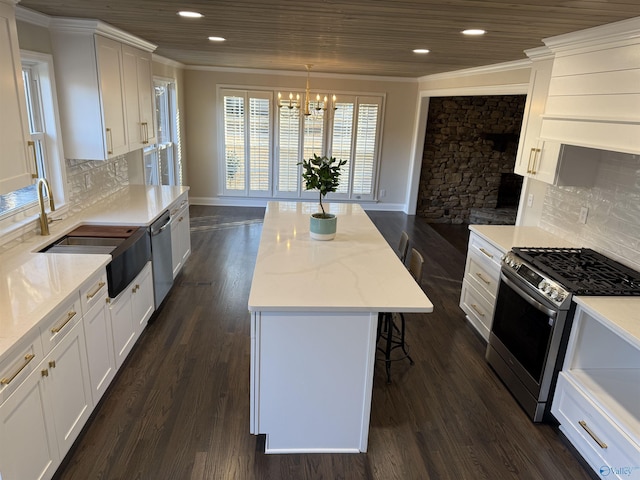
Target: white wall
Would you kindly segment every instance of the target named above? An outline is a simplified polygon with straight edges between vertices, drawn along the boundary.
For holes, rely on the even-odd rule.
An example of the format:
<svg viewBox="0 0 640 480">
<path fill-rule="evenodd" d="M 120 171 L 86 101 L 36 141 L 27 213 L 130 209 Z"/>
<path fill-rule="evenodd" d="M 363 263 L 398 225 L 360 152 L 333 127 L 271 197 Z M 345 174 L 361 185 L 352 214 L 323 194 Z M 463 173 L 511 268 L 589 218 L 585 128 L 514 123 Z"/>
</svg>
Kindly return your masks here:
<svg viewBox="0 0 640 480">
<path fill-rule="evenodd" d="M 193 203 L 214 204 L 234 203 L 239 205 L 244 202 L 235 198 L 227 199 L 220 197 L 218 173 L 220 149 L 218 138 L 217 85 L 253 88 L 270 88 L 284 91 L 305 89 L 306 73 L 232 71 L 219 69 L 186 69 L 185 76 L 186 145 L 189 153 L 188 164 L 188 174 L 190 181 L 190 198 Z M 378 191 L 385 190 L 386 194 L 374 208 L 400 210 L 404 209 L 409 181 L 409 169 L 412 157 L 413 128 L 416 115 L 417 82 L 413 80 L 350 76 L 335 76 L 311 73 L 311 89 L 339 94 L 358 93 L 386 94 Z"/>
</svg>

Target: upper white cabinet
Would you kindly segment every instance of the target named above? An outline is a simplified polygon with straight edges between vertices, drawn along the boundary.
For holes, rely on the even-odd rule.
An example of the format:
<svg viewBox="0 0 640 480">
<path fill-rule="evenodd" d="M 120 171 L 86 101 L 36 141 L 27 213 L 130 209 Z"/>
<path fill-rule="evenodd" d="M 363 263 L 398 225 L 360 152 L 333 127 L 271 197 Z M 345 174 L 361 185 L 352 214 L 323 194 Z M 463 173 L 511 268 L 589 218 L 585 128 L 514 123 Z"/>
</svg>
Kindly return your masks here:
<svg viewBox="0 0 640 480">
<path fill-rule="evenodd" d="M 138 149 L 155 142 L 155 124 L 152 70 L 151 53 L 123 44 L 122 51 L 124 80 L 126 103 L 127 131 L 129 142 L 130 150 Z"/>
<path fill-rule="evenodd" d="M 544 43 L 555 54 L 545 109 L 542 121 L 541 138 L 574 145 L 636 154 L 640 152 L 640 39 L 637 34 L 640 29 L 640 17 L 555 37 L 544 39 Z"/>
<path fill-rule="evenodd" d="M 0 142 L 2 149 L 0 156 L 0 194 L 4 194 L 26 186 L 32 183 L 32 173 L 34 173 L 35 159 L 28 143 L 30 138 L 23 81 L 15 18 L 15 9 L 13 1 L 0 0 Z"/>
<path fill-rule="evenodd" d="M 138 149 L 152 140 L 154 129 L 153 93 L 152 88 L 151 52 L 155 49 L 154 45 L 98 21 L 54 18 L 51 27 L 51 35 L 58 80 L 58 95 L 66 158 L 94 160 L 103 160 Z"/>
</svg>

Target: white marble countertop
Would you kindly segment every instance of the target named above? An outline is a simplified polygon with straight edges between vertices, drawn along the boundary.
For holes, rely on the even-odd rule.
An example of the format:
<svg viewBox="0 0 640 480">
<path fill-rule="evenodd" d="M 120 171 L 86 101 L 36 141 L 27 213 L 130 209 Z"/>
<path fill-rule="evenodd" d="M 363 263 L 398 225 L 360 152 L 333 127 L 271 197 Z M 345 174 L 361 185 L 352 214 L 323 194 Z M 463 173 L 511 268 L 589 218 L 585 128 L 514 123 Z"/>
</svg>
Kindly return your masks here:
<svg viewBox="0 0 640 480">
<path fill-rule="evenodd" d="M 330 241 L 312 240 L 309 235 L 309 216 L 319 208 L 316 203 L 294 203 L 270 202 L 267 207 L 259 249 L 248 303 L 250 311 L 269 311 L 376 312 L 383 311 L 406 312 L 431 312 L 434 306 L 359 205 L 355 204 L 331 204 L 328 211 L 337 215 L 337 234 L 335 239 Z"/>
<path fill-rule="evenodd" d="M 188 191 L 189 187 L 131 185 L 123 189 L 115 195 L 75 215 L 50 225 L 50 236 L 36 236 L 0 255 L 0 362 L 11 346 L 30 331 L 58 305 L 76 292 L 85 281 L 109 263 L 111 256 L 102 254 L 68 254 L 36 253 L 41 249 L 77 226 L 84 224 L 95 224 L 134 226 L 148 226 L 184 193 Z"/>
<path fill-rule="evenodd" d="M 637 348 L 640 349 L 640 297 L 610 297 L 588 296 L 575 296 L 574 301 L 596 316 L 617 334 L 628 341 Z"/>
<path fill-rule="evenodd" d="M 469 229 L 479 235 L 499 248 L 505 253 L 513 247 L 577 247 L 574 244 L 538 227 L 527 226 L 521 227 L 510 225 L 470 225 Z"/>
</svg>

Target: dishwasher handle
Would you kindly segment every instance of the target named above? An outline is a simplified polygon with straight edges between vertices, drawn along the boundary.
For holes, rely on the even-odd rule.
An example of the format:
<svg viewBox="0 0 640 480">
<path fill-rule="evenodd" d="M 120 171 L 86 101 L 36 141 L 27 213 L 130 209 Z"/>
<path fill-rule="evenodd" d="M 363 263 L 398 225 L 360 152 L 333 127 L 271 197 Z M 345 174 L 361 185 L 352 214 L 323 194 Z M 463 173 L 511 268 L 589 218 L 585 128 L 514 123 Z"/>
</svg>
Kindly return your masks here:
<svg viewBox="0 0 640 480">
<path fill-rule="evenodd" d="M 170 227 L 172 220 L 169 211 L 165 211 L 161 217 L 152 224 L 150 228 L 150 232 L 151 236 L 155 236 L 161 234 L 166 228 Z"/>
</svg>

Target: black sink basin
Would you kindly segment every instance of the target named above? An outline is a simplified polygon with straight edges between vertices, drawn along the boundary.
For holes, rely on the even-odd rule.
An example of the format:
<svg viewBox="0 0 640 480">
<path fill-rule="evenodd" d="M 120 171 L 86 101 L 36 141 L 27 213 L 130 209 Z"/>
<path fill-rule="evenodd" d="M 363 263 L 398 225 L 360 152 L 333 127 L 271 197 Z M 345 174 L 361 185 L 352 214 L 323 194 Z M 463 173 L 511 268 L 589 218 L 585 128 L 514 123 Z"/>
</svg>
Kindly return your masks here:
<svg viewBox="0 0 640 480">
<path fill-rule="evenodd" d="M 109 296 L 114 299 L 138 274 L 151 258 L 151 248 L 150 239 L 147 229 L 142 227 L 127 227 L 121 236 L 76 236 L 74 231 L 44 248 L 39 252 L 54 253 L 93 254 L 110 254 L 113 258 L 106 268 Z M 105 232 L 113 234 L 113 230 L 119 227 L 105 227 Z M 90 227 L 94 229 L 98 227 Z"/>
</svg>

